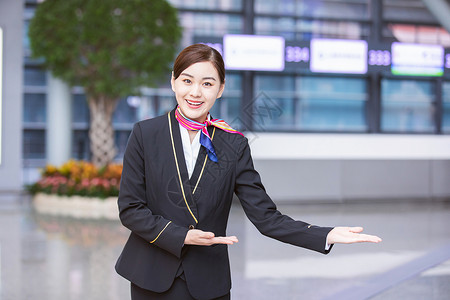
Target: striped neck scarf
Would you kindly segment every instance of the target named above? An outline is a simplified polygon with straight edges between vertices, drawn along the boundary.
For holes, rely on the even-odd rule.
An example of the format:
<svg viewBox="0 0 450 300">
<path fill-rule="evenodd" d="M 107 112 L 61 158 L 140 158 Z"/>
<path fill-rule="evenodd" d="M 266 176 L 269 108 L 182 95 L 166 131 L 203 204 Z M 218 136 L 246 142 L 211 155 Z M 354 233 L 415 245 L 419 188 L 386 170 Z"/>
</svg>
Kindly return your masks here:
<svg viewBox="0 0 450 300">
<path fill-rule="evenodd" d="M 234 129 L 227 123 L 221 119 L 210 119 L 210 115 L 209 112 L 205 122 L 201 123 L 190 119 L 183 115 L 179 106 L 175 111 L 175 116 L 181 126 L 188 130 L 201 130 L 200 140 L 200 144 L 204 146 L 207 150 L 208 156 L 212 161 L 216 162 L 218 161 L 211 138 L 207 130 L 207 126 L 213 126 L 223 130 L 230 133 L 235 133 L 239 134 L 243 136 L 242 133 Z"/>
</svg>

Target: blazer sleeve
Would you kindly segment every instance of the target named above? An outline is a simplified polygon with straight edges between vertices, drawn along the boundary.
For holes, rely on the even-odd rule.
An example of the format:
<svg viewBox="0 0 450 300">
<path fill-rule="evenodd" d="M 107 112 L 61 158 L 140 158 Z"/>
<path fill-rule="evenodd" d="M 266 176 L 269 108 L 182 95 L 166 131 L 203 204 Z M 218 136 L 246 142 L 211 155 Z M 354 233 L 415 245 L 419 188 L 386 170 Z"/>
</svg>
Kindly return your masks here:
<svg viewBox="0 0 450 300">
<path fill-rule="evenodd" d="M 124 226 L 150 243 L 155 245 L 169 252 L 178 257 L 181 257 L 181 252 L 188 229 L 177 225 L 159 215 L 154 215 L 147 205 L 146 196 L 146 187 L 145 168 L 144 149 L 142 141 L 142 133 L 138 122 L 134 127 L 129 139 L 125 152 L 123 162 L 123 168 L 118 199 L 119 215 L 121 221 Z"/>
<path fill-rule="evenodd" d="M 300 221 L 294 220 L 288 216 L 280 213 L 275 204 L 267 194 L 258 173 L 254 168 L 250 150 L 246 137 L 240 146 L 236 168 L 236 179 L 235 192 L 239 199 L 248 218 L 262 234 L 280 241 L 326 254 L 330 252 L 331 247 L 325 251 L 326 239 L 328 233 L 334 228 L 328 227 L 321 227 Z"/>
</svg>

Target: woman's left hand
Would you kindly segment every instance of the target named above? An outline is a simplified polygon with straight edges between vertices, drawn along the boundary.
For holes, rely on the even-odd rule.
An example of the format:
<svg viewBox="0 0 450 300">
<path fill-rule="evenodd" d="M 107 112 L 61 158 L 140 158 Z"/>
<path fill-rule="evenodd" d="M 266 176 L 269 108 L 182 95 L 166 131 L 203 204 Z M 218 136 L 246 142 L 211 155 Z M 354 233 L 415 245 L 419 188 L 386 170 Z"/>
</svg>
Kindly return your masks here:
<svg viewBox="0 0 450 300">
<path fill-rule="evenodd" d="M 330 231 L 327 236 L 327 242 L 329 245 L 339 243 L 346 244 L 365 242 L 369 242 L 376 243 L 383 241 L 380 237 L 374 235 L 362 234 L 363 228 L 361 227 L 336 227 Z"/>
<path fill-rule="evenodd" d="M 192 229 L 187 232 L 184 244 L 187 245 L 191 245 L 210 246 L 216 244 L 226 244 L 231 245 L 238 242 L 237 236 L 216 237 L 213 232 L 207 232 L 200 230 L 196 229 Z"/>
</svg>

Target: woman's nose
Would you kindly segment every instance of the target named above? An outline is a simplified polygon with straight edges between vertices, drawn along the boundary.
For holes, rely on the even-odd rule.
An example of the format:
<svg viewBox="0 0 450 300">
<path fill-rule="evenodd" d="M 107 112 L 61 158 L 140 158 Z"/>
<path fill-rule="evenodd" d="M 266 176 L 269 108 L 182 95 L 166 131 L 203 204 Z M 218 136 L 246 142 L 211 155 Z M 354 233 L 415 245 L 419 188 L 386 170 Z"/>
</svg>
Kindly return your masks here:
<svg viewBox="0 0 450 300">
<path fill-rule="evenodd" d="M 191 96 L 194 97 L 200 97 L 201 95 L 201 87 L 198 85 L 192 85 L 192 87 L 190 91 Z"/>
</svg>

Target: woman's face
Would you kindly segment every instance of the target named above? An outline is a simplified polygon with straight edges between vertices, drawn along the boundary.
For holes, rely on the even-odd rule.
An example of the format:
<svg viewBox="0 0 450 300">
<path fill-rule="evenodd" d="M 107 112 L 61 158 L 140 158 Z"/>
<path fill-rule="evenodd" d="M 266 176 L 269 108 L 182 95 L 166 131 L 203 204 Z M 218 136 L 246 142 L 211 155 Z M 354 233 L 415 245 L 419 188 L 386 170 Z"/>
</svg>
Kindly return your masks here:
<svg viewBox="0 0 450 300">
<path fill-rule="evenodd" d="M 172 75 L 171 85 L 176 97 L 177 102 L 183 114 L 190 119 L 200 122 L 205 122 L 208 113 L 214 104 L 217 98 L 220 98 L 224 89 L 224 84 L 221 84 L 218 73 L 211 62 L 206 61 L 193 64 L 184 70 L 176 80 Z"/>
</svg>

